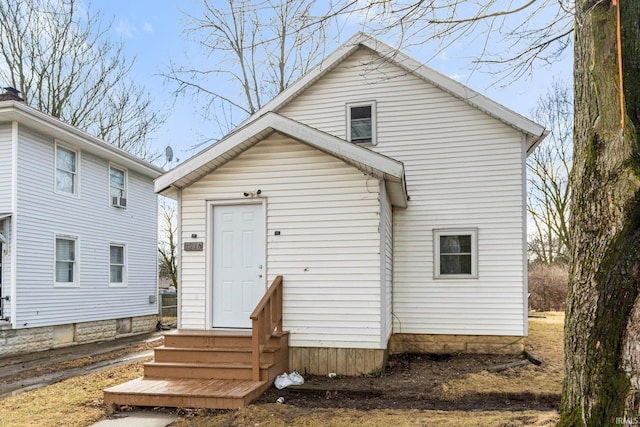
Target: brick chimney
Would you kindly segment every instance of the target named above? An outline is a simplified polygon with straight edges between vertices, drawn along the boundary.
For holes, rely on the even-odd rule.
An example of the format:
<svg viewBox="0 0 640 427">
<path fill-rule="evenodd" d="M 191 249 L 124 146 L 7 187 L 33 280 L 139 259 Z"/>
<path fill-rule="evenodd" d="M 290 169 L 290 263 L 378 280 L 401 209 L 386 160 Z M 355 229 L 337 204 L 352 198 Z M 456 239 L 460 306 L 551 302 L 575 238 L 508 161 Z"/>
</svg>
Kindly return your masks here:
<svg viewBox="0 0 640 427">
<path fill-rule="evenodd" d="M 24 99 L 19 96 L 20 91 L 12 87 L 6 87 L 4 88 L 5 92 L 0 94 L 0 101 L 8 101 L 12 100 L 15 101 L 24 102 Z"/>
</svg>

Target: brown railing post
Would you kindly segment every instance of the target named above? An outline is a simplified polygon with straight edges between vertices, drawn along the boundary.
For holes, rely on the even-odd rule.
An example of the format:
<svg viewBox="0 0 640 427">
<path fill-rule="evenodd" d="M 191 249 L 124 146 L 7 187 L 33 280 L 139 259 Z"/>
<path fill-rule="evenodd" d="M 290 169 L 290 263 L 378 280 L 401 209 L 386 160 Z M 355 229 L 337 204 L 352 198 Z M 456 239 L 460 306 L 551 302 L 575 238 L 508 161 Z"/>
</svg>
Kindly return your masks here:
<svg viewBox="0 0 640 427">
<path fill-rule="evenodd" d="M 275 332 L 279 333 L 282 332 L 282 314 L 283 304 L 282 299 L 283 289 L 283 280 L 282 276 L 277 276 L 250 316 L 252 323 L 252 376 L 254 381 L 260 381 L 260 364 L 261 354 L 264 347 Z"/>
</svg>

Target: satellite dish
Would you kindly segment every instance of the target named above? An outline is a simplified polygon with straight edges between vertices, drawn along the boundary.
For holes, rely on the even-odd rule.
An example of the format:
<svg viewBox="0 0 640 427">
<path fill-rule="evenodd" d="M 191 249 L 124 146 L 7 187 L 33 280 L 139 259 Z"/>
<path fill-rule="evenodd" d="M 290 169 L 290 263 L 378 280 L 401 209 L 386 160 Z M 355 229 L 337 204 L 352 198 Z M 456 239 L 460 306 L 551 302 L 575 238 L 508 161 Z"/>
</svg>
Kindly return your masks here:
<svg viewBox="0 0 640 427">
<path fill-rule="evenodd" d="M 166 161 L 168 163 L 170 163 L 173 159 L 173 151 L 171 147 L 169 146 L 167 146 L 165 151 Z"/>
</svg>

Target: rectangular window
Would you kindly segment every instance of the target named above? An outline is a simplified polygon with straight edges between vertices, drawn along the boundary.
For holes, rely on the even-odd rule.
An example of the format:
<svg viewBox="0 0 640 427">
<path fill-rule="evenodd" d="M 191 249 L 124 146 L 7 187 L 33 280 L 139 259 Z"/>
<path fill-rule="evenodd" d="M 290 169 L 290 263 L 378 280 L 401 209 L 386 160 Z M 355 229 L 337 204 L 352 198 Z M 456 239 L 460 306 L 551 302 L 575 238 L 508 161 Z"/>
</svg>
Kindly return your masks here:
<svg viewBox="0 0 640 427">
<path fill-rule="evenodd" d="M 117 207 L 122 208 L 126 208 L 126 171 L 112 166 L 111 165 L 109 171 L 110 189 L 110 193 L 111 205 Z"/>
<path fill-rule="evenodd" d="M 110 247 L 110 285 L 125 285 L 125 245 L 111 244 Z"/>
<path fill-rule="evenodd" d="M 434 263 L 435 271 L 434 276 L 437 278 L 477 278 L 477 229 L 450 229 L 448 230 L 434 230 Z"/>
<path fill-rule="evenodd" d="M 68 149 L 56 144 L 55 149 L 55 166 L 56 170 L 55 185 L 56 192 L 61 193 L 74 195 L 77 194 L 77 152 L 70 149 Z"/>
<path fill-rule="evenodd" d="M 56 284 L 71 285 L 76 284 L 77 274 L 76 244 L 77 242 L 76 238 L 56 236 L 55 241 L 55 280 Z"/>
<path fill-rule="evenodd" d="M 375 144 L 376 142 L 375 133 L 375 103 L 365 103 L 361 104 L 347 104 L 347 139 L 353 143 L 362 144 Z"/>
</svg>

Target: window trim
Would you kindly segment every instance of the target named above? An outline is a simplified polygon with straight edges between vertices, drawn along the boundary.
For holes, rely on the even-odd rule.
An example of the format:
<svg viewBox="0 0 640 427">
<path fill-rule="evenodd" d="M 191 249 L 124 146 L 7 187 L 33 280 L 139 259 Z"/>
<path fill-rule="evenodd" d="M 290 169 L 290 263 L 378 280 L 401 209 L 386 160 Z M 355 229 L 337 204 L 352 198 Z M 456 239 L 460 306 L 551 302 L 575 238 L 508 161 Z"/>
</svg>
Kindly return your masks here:
<svg viewBox="0 0 640 427">
<path fill-rule="evenodd" d="M 434 279 L 478 279 L 478 228 L 448 228 L 444 229 L 433 229 L 433 264 L 434 268 L 433 273 Z M 449 236 L 450 235 L 471 235 L 471 274 L 440 274 L 440 236 Z"/>
<path fill-rule="evenodd" d="M 122 191 L 124 195 L 120 198 L 128 202 L 128 170 L 125 168 L 113 163 L 109 162 L 108 175 L 108 198 L 109 206 L 113 208 L 122 209 L 126 209 L 127 206 L 115 205 L 113 202 L 111 192 L 112 185 L 111 184 L 111 170 L 114 169 L 123 172 L 123 187 Z"/>
<path fill-rule="evenodd" d="M 54 287 L 79 287 L 80 285 L 79 279 L 80 269 L 79 261 L 80 245 L 78 236 L 61 233 L 54 233 L 53 252 L 53 279 Z M 56 273 L 57 269 L 57 240 L 59 239 L 70 240 L 74 242 L 74 251 L 75 257 L 73 261 L 73 282 L 58 282 Z"/>
<path fill-rule="evenodd" d="M 54 193 L 57 194 L 72 197 L 79 198 L 80 169 L 81 154 L 80 150 L 72 147 L 57 140 L 56 140 L 54 144 L 54 177 L 53 175 Z M 62 191 L 58 189 L 57 184 L 57 173 L 58 169 L 57 160 L 57 153 L 59 148 L 75 153 L 75 164 L 76 168 L 73 173 L 74 179 L 74 191 L 71 193 Z M 65 171 L 70 173 L 70 171 Z"/>
<path fill-rule="evenodd" d="M 377 122 L 376 115 L 377 117 L 376 101 L 364 101 L 358 102 L 346 103 L 346 140 L 352 143 L 351 130 L 351 112 L 352 108 L 371 106 L 371 142 L 353 142 L 354 144 L 362 146 L 373 146 L 377 145 Z"/>
<path fill-rule="evenodd" d="M 118 287 L 116 288 L 127 287 L 128 282 L 127 277 L 128 268 L 127 270 L 127 247 L 126 243 L 118 242 L 109 242 L 109 260 L 108 264 L 109 268 L 108 274 L 109 278 L 109 287 Z M 111 247 L 117 246 L 123 248 L 123 259 L 122 270 L 123 268 L 122 274 L 123 282 L 111 282 L 111 266 L 112 266 L 110 254 L 111 254 Z"/>
</svg>

